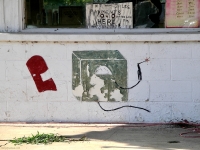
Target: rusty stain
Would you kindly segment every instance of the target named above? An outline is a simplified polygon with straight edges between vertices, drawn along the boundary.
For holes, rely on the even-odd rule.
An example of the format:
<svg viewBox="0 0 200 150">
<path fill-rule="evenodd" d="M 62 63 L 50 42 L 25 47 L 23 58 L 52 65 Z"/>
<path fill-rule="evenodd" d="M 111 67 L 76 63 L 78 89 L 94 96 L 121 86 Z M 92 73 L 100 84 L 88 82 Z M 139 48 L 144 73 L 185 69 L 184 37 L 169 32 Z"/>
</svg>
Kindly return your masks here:
<svg viewBox="0 0 200 150">
<path fill-rule="evenodd" d="M 161 43 L 161 41 L 156 41 L 153 43 Z"/>
<path fill-rule="evenodd" d="M 145 61 L 146 62 L 150 61 L 150 57 L 148 58 L 146 58 Z"/>
<path fill-rule="evenodd" d="M 78 43 L 78 41 L 74 41 L 74 43 Z"/>
</svg>

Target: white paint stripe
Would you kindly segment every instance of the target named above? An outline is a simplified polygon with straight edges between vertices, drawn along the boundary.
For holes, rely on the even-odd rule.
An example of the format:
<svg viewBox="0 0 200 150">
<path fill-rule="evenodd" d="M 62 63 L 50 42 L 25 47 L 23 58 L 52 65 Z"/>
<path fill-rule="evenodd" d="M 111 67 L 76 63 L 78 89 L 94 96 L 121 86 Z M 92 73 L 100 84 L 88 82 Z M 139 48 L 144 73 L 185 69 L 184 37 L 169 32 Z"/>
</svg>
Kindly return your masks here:
<svg viewBox="0 0 200 150">
<path fill-rule="evenodd" d="M 78 58 L 77 59 L 81 60 L 80 59 L 74 52 L 73 55 L 74 55 Z"/>
</svg>

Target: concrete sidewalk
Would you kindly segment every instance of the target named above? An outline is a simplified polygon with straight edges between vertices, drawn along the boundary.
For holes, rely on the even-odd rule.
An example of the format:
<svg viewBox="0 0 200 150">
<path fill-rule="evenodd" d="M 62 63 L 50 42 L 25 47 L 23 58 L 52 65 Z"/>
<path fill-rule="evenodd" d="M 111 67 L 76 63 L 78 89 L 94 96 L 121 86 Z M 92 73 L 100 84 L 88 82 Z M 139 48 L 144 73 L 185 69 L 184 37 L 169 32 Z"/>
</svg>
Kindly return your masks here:
<svg viewBox="0 0 200 150">
<path fill-rule="evenodd" d="M 200 150 L 200 138 L 189 138 L 181 137 L 180 134 L 186 132 L 193 131 L 190 129 L 184 129 L 180 126 L 170 125 L 134 124 L 130 125 L 122 124 L 0 124 L 0 145 L 5 145 L 0 147 L 0 149 L 18 149 L 23 150 L 27 149 L 32 150 L 36 149 L 47 150 L 54 150 L 52 149 L 61 150 L 99 150 L 122 150 L 126 149 L 135 150 Z M 79 141 L 68 143 L 64 142 L 54 143 L 47 145 L 34 145 L 26 144 L 14 146 L 12 143 L 6 144 L 7 141 L 16 137 L 30 136 L 37 133 L 38 130 L 41 133 L 57 133 L 60 135 L 70 136 L 72 138 L 80 138 L 85 134 L 88 139 L 87 141 Z M 191 136 L 200 136 L 200 134 L 197 133 Z"/>
</svg>

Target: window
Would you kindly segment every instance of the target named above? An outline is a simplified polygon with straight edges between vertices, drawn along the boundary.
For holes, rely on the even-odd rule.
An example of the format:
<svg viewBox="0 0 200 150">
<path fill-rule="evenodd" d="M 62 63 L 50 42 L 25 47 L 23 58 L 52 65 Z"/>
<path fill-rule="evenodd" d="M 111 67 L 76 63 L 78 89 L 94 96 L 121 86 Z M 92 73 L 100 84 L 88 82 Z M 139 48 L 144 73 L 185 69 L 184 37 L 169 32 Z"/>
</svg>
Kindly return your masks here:
<svg viewBox="0 0 200 150">
<path fill-rule="evenodd" d="M 199 0 L 26 0 L 26 24 L 25 22 L 27 28 L 110 28 L 108 29 L 117 28 L 181 28 L 190 27 L 195 28 L 199 27 L 199 13 L 198 9 L 199 5 Z"/>
</svg>

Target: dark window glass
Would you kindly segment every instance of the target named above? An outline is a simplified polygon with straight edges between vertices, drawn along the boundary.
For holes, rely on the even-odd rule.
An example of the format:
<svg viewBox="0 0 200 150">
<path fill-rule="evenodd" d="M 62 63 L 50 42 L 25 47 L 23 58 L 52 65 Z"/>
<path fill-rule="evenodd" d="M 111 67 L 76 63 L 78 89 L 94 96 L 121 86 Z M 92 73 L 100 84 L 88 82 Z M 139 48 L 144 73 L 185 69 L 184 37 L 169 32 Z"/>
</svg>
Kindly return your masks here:
<svg viewBox="0 0 200 150">
<path fill-rule="evenodd" d="M 184 0 L 186 1 L 178 0 L 26 0 L 26 24 L 27 28 L 110 28 L 166 28 L 164 27 L 173 28 L 177 28 L 190 27 L 195 28 L 199 27 L 199 12 L 200 0 Z"/>
<path fill-rule="evenodd" d="M 26 23 L 27 27 L 41 27 L 50 28 L 59 27 L 72 28 L 70 27 L 77 28 L 85 28 L 85 4 L 90 2 L 91 4 L 92 0 L 26 0 Z"/>
</svg>

